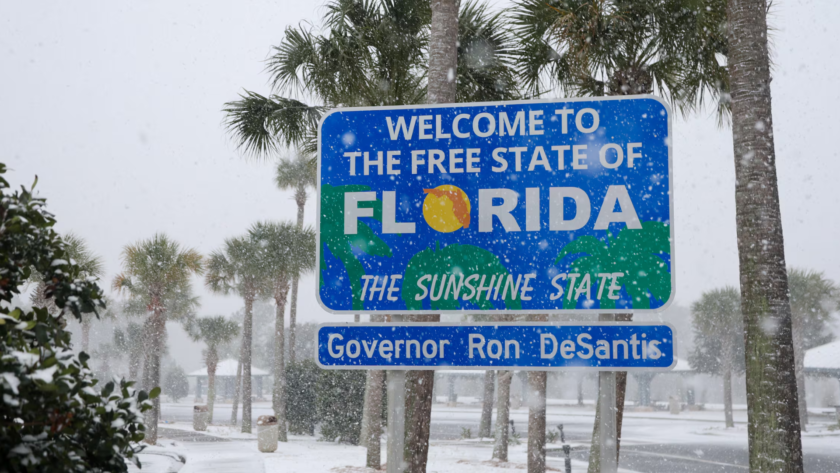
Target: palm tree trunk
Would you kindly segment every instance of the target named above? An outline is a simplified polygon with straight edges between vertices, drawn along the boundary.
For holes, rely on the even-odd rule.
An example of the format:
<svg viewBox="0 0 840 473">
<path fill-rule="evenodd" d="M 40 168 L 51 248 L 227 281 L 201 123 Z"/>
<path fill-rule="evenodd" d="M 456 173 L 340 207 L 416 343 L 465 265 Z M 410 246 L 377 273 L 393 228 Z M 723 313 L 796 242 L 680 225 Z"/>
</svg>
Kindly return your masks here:
<svg viewBox="0 0 840 473">
<path fill-rule="evenodd" d="M 288 285 L 286 281 L 281 281 L 276 285 L 275 292 L 276 318 L 275 323 L 274 374 L 274 386 L 272 400 L 272 404 L 275 415 L 277 419 L 279 431 L 278 440 L 282 442 L 287 442 L 286 412 L 286 395 L 285 390 L 286 386 L 284 357 L 285 353 L 285 320 L 284 316 Z"/>
<path fill-rule="evenodd" d="M 292 282 L 292 288 L 290 314 L 289 343 L 289 355 L 290 363 L 295 363 L 296 329 L 296 315 L 298 291 L 299 276 L 296 275 Z M 298 187 L 295 197 L 297 208 L 297 225 L 298 229 L 303 229 L 304 211 L 306 200 L 306 191 L 305 187 Z"/>
<path fill-rule="evenodd" d="M 547 371 L 529 371 L 527 375 L 528 379 L 528 391 L 527 401 L 529 408 L 527 462 L 527 473 L 545 473 L 546 467 L 546 407 Z M 530 321 L 537 322 L 548 322 L 548 314 L 536 314 L 529 317 Z"/>
<path fill-rule="evenodd" d="M 792 327 L 792 335 L 794 350 L 796 379 L 798 396 L 798 406 L 801 426 L 803 431 L 807 430 L 808 417 L 805 385 L 804 362 L 804 341 L 803 326 L 804 320 L 800 313 L 792 313 L 792 317 L 791 321 Z"/>
<path fill-rule="evenodd" d="M 207 403 L 209 416 L 208 419 L 208 424 L 212 424 L 213 420 L 213 412 L 215 401 L 215 368 L 212 372 L 208 372 L 208 394 L 207 392 L 208 399 Z"/>
<path fill-rule="evenodd" d="M 243 393 L 242 400 L 243 411 L 242 420 L 242 433 L 251 433 L 252 427 L 252 414 L 251 410 L 252 404 L 252 376 L 251 372 L 252 354 L 252 340 L 253 308 L 254 296 L 250 294 L 245 299 L 245 311 L 243 325 L 243 347 L 242 352 L 243 356 L 242 365 L 242 389 Z"/>
<path fill-rule="evenodd" d="M 493 458 L 503 462 L 508 462 L 508 456 L 509 431 L 510 403 L 510 388 L 513 375 L 513 371 L 497 371 L 498 380 L 497 397 L 497 413 L 495 439 L 493 454 Z"/>
<path fill-rule="evenodd" d="M 425 473 L 427 464 L 430 431 L 431 413 L 434 391 L 434 371 L 426 370 L 424 371 L 410 371 L 406 372 L 405 421 L 405 449 L 404 460 L 407 466 L 405 470 L 406 473 Z M 408 321 L 417 322 L 440 322 L 440 314 L 410 315 Z"/>
<path fill-rule="evenodd" d="M 234 396 L 232 404 L 231 425 L 236 426 L 238 415 L 238 405 L 241 392 L 242 380 L 242 370 L 244 355 L 244 335 L 240 348 L 240 353 L 237 368 L 234 390 Z"/>
<path fill-rule="evenodd" d="M 151 389 L 160 385 L 160 368 L 161 356 L 163 349 L 163 343 L 165 336 L 165 315 L 162 310 L 157 310 L 152 317 L 152 322 L 150 325 L 152 331 L 150 339 L 151 345 L 151 355 L 147 359 L 147 365 L 144 370 L 148 372 L 147 381 Z M 159 396 L 152 400 L 153 404 L 153 408 L 147 413 L 145 419 L 146 431 L 145 442 L 152 445 L 156 444 L 157 438 L 157 429 L 160 416 L 160 398 Z"/>
<path fill-rule="evenodd" d="M 577 377 L 577 402 L 578 406 L 584 406 L 583 390 L 583 386 L 585 375 L 582 374 Z"/>
<path fill-rule="evenodd" d="M 620 454 L 620 446 L 623 417 L 626 394 L 627 371 L 618 371 L 615 376 L 616 390 L 616 450 L 617 458 Z M 589 473 L 597 473 L 600 469 L 600 464 L 597 462 L 600 457 L 600 395 L 596 400 L 596 414 L 595 423 L 593 427 L 592 444 L 590 448 L 590 460 Z M 615 322 L 627 322 L 632 321 L 632 313 L 615 314 Z M 593 455 L 598 455 L 597 459 L 593 460 Z"/>
<path fill-rule="evenodd" d="M 140 351 L 131 351 L 131 357 L 128 361 L 129 372 L 128 376 L 129 380 L 135 382 L 135 387 L 143 385 L 138 378 L 138 374 L 142 366 L 142 355 Z"/>
<path fill-rule="evenodd" d="M 143 330 L 140 331 L 140 340 L 132 340 L 129 351 L 130 360 L 128 360 L 129 374 L 129 380 L 136 382 L 135 387 L 141 387 L 145 390 L 145 377 L 140 378 L 141 369 L 143 368 L 144 352 L 149 352 L 147 344 L 148 328 L 144 325 Z"/>
<path fill-rule="evenodd" d="M 528 448 L 527 469 L 528 473 L 544 473 L 546 469 L 546 403 L 547 371 L 529 371 L 528 375 L 530 392 L 529 401 Z"/>
<path fill-rule="evenodd" d="M 428 95 L 429 103 L 454 103 L 456 98 L 456 85 L 453 72 L 457 69 L 457 45 L 459 0 L 431 0 L 432 17 L 429 46 Z M 434 392 L 434 371 L 409 371 L 406 375 L 405 461 L 407 465 L 405 473 L 425 473 L 427 463 L 432 399 Z M 412 316 L 417 321 L 440 321 L 440 315 L 422 316 Z"/>
<path fill-rule="evenodd" d="M 731 369 L 725 369 L 723 373 L 724 404 L 725 418 L 725 422 L 726 428 L 734 428 L 732 397 L 732 373 Z"/>
<path fill-rule="evenodd" d="M 297 302 L 298 284 L 299 280 L 297 276 L 292 281 L 291 305 L 290 310 L 289 344 L 289 355 L 290 363 L 295 363 L 296 324 L 296 310 Z"/>
<path fill-rule="evenodd" d="M 766 0 L 727 0 L 729 61 L 733 140 L 736 175 L 736 215 L 740 270 L 741 306 L 744 319 L 746 359 L 746 379 L 749 423 L 748 428 L 750 467 L 752 472 L 803 472 L 801 435 L 795 370 L 789 369 L 795 364 L 783 234 L 779 203 L 773 134 L 770 64 L 767 43 Z"/>
<path fill-rule="evenodd" d="M 142 380 L 141 385 L 143 389 L 148 392 L 153 388 L 152 371 L 154 352 L 155 354 L 155 326 L 154 322 L 155 318 L 153 314 L 146 319 L 143 325 L 143 371 L 141 375 Z"/>
<path fill-rule="evenodd" d="M 89 351 L 91 323 L 90 315 L 84 314 L 82 320 L 81 324 L 82 334 L 82 351 L 88 353 Z"/>
<path fill-rule="evenodd" d="M 726 334 L 721 334 L 723 342 L 721 349 L 722 369 L 724 404 L 725 422 L 726 428 L 730 428 L 734 427 L 732 399 L 732 372 L 734 361 L 734 340 Z"/>
<path fill-rule="evenodd" d="M 627 371 L 621 371 L 616 373 L 616 447 L 617 463 L 620 452 L 620 448 L 622 433 L 623 414 L 625 405 L 627 378 Z M 626 313 L 624 314 L 616 314 L 615 318 L 616 322 L 628 322 L 632 321 L 633 313 Z"/>
<path fill-rule="evenodd" d="M 600 473 L 600 426 L 601 422 L 600 409 L 600 404 L 599 400 L 596 400 L 595 416 L 591 444 L 589 452 L 589 460 L 587 473 Z M 598 388 L 600 394 L 600 378 L 598 378 L 599 384 Z"/>
<path fill-rule="evenodd" d="M 461 0 L 432 0 L 431 4 L 432 16 L 431 28 L 429 40 L 428 98 L 429 103 L 454 103 L 456 99 L 456 90 L 455 73 L 457 66 L 458 13 Z"/>
<path fill-rule="evenodd" d="M 208 376 L 208 380 L 207 403 L 209 416 L 208 419 L 208 424 L 212 424 L 213 418 L 213 412 L 216 394 L 215 389 L 215 380 L 218 358 L 215 345 L 212 347 L 208 347 L 207 364 Z"/>
<path fill-rule="evenodd" d="M 368 372 L 368 389 L 366 402 L 367 418 L 366 437 L 365 442 L 367 448 L 366 467 L 378 470 L 381 465 L 381 447 L 382 417 L 383 385 L 385 381 L 385 371 L 381 370 L 372 370 Z"/>
<path fill-rule="evenodd" d="M 484 382 L 482 410 L 478 434 L 479 438 L 489 438 L 491 435 L 492 419 L 492 415 L 494 403 L 495 387 L 495 371 L 487 370 L 485 373 Z"/>
</svg>

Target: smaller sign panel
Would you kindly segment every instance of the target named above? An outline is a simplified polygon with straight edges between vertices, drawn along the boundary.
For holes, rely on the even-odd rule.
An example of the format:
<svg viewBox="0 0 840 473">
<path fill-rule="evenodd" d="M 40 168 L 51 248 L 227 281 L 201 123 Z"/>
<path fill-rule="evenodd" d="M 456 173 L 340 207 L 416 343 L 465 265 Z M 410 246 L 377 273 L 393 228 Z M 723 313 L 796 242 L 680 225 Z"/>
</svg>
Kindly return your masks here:
<svg viewBox="0 0 840 473">
<path fill-rule="evenodd" d="M 546 370 L 581 369 L 589 371 L 669 370 L 676 364 L 674 328 L 666 324 L 614 323 L 567 323 L 552 325 L 541 323 L 437 324 L 322 324 L 315 333 L 318 350 L 317 362 L 324 369 L 493 369 Z"/>
</svg>

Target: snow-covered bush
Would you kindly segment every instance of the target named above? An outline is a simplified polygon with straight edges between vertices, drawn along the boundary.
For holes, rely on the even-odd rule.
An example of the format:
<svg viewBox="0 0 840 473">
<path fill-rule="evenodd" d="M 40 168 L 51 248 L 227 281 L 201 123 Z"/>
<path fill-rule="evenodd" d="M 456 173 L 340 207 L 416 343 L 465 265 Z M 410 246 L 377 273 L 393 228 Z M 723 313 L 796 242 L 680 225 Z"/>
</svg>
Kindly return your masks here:
<svg viewBox="0 0 840 473">
<path fill-rule="evenodd" d="M 75 355 L 71 348 L 70 334 L 64 328 L 68 314 L 80 318 L 82 313 L 91 313 L 103 308 L 102 292 L 95 281 L 77 278 L 80 268 L 67 258 L 65 244 L 52 228 L 55 223 L 53 216 L 44 210 L 44 199 L 34 197 L 30 188 L 12 192 L 6 180 L 0 177 L 0 364 L 0 463 L 3 471 L 69 472 L 126 471 L 125 458 L 137 462 L 135 455 L 141 448 L 132 444 L 143 439 L 142 412 L 150 407 L 147 393 L 134 391 L 130 383 L 123 381 L 108 382 L 101 389 L 87 365 L 86 353 Z M 12 298 L 35 271 L 44 283 L 44 293 L 55 313 L 43 307 L 28 309 L 12 306 Z M 5 173 L 5 166 L 0 162 L 0 176 Z"/>
<path fill-rule="evenodd" d="M 318 417 L 321 422 L 321 435 L 324 440 L 335 441 L 357 445 L 360 439 L 363 412 L 366 375 L 364 371 L 339 371 L 322 370 L 319 378 L 317 390 L 317 409 Z"/>
<path fill-rule="evenodd" d="M 318 420 L 316 402 L 318 381 L 321 370 L 313 360 L 304 360 L 289 364 L 286 368 L 286 392 L 287 398 L 286 413 L 290 433 L 298 435 L 315 435 L 315 426 Z"/>
<path fill-rule="evenodd" d="M 170 368 L 164 380 L 163 387 L 164 389 L 163 394 L 168 395 L 170 399 L 177 403 L 183 398 L 188 396 L 189 392 L 189 387 L 188 378 L 182 367 L 176 364 Z"/>
</svg>

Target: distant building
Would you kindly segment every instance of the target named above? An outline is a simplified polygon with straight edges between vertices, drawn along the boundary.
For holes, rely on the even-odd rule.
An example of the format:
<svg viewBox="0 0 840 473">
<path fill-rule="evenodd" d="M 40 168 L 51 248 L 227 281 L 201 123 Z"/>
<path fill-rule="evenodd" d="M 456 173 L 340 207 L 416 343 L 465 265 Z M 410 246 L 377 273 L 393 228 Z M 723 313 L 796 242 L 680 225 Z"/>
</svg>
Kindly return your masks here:
<svg viewBox="0 0 840 473">
<path fill-rule="evenodd" d="M 216 400 L 233 399 L 235 391 L 236 378 L 238 361 L 233 359 L 226 359 L 218 363 L 215 376 L 216 396 Z M 195 379 L 195 386 L 196 398 L 202 398 L 206 392 L 208 381 L 207 367 L 191 372 L 187 376 Z M 251 370 L 253 391 L 253 395 L 258 398 L 262 398 L 263 392 L 264 378 L 269 377 L 269 373 L 252 365 Z"/>
</svg>

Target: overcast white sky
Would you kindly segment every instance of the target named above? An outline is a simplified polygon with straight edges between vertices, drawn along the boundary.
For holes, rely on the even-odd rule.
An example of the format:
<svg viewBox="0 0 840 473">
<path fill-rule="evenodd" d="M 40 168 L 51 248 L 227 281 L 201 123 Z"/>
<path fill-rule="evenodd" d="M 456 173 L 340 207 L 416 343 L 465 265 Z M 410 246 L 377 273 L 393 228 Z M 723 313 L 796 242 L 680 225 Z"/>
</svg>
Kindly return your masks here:
<svg viewBox="0 0 840 473">
<path fill-rule="evenodd" d="M 120 2 L 80 1 L 1 2 L 0 12 L 0 161 L 8 163 L 10 183 L 30 185 L 35 174 L 40 177 L 38 188 L 59 220 L 58 230 L 79 233 L 105 261 L 106 283 L 120 270 L 121 247 L 160 231 L 206 254 L 220 246 L 226 237 L 237 236 L 256 220 L 293 220 L 296 212 L 291 193 L 274 189 L 272 164 L 245 160 L 223 130 L 221 107 L 243 89 L 268 92 L 263 62 L 288 26 L 304 22 L 319 23 L 322 1 L 171 1 Z M 840 281 L 840 200 L 837 195 L 840 166 L 837 149 L 840 64 L 835 26 L 840 23 L 840 3 L 781 0 L 774 2 L 775 75 L 772 85 L 776 148 L 788 264 L 825 271 L 829 277 Z M 715 117 L 706 113 L 675 122 L 674 154 L 677 303 L 688 304 L 707 289 L 738 282 L 734 202 L 734 171 L 730 129 L 717 127 Z M 314 276 L 302 280 L 299 316 L 302 321 L 346 321 L 347 317 L 324 313 L 315 301 Z M 200 315 L 229 314 L 242 305 L 238 298 L 211 295 L 197 278 L 194 285 L 202 301 Z M 306 208 L 306 223 L 315 225 L 314 203 Z M 494 0 L 498 9 L 509 3 Z"/>
</svg>

